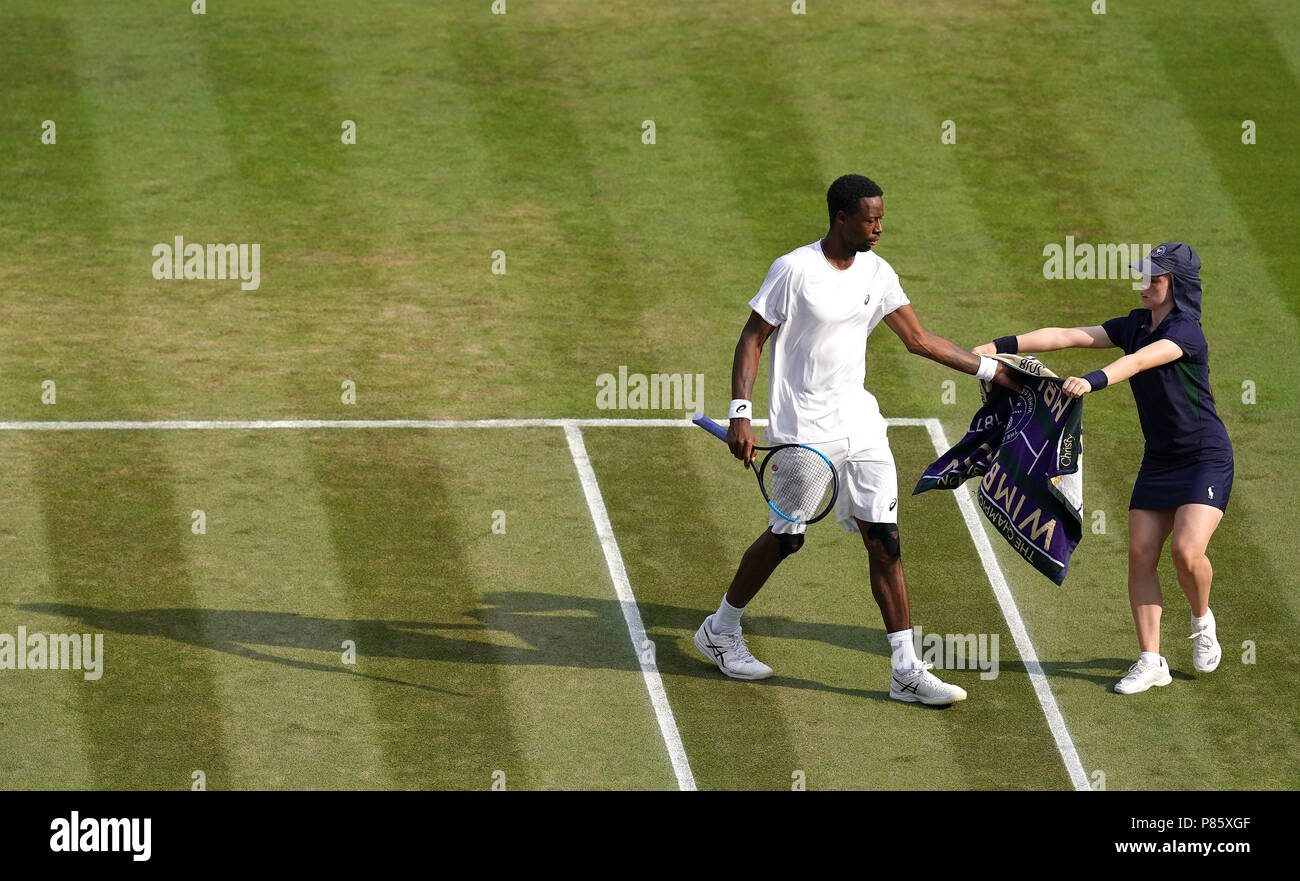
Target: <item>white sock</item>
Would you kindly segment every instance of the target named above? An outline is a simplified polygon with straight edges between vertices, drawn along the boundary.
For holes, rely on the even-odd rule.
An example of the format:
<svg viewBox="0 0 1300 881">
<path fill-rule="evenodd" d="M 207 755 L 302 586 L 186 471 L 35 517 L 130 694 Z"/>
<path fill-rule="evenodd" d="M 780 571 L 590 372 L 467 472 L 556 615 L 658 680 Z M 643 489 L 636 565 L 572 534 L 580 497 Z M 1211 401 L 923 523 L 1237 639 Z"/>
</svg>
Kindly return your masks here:
<svg viewBox="0 0 1300 881">
<path fill-rule="evenodd" d="M 1215 622 L 1214 616 L 1212 610 L 1207 607 L 1207 612 L 1205 616 L 1199 617 L 1191 614 L 1191 624 L 1193 631 L 1206 626 L 1213 627 Z"/>
<path fill-rule="evenodd" d="M 1147 666 L 1159 666 L 1161 655 L 1157 652 L 1148 652 L 1144 651 L 1140 653 L 1139 660 L 1142 663 Z"/>
<path fill-rule="evenodd" d="M 891 656 L 894 670 L 898 672 L 912 671 L 918 664 L 918 659 L 915 653 L 913 630 L 909 629 L 886 634 L 891 648 Z"/>
<path fill-rule="evenodd" d="M 734 607 L 727 601 L 725 593 L 718 610 L 712 617 L 711 629 L 715 633 L 721 635 L 732 635 L 740 630 L 740 619 L 744 611 L 744 607 Z"/>
</svg>

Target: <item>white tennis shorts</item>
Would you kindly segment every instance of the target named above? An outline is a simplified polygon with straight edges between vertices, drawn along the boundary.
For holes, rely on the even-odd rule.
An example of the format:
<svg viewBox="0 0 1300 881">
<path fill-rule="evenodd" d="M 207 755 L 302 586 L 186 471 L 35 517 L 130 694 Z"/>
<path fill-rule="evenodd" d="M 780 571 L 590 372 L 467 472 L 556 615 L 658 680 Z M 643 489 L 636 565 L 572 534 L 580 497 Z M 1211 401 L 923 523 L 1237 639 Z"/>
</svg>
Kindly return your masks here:
<svg viewBox="0 0 1300 881">
<path fill-rule="evenodd" d="M 869 523 L 898 523 L 898 494 L 895 462 L 887 442 L 870 447 L 853 449 L 847 439 L 807 444 L 823 453 L 835 467 L 838 475 L 838 494 L 833 514 L 836 520 L 848 533 L 859 533 L 856 518 Z M 797 534 L 806 531 L 806 524 L 791 522 L 769 510 L 769 524 L 774 534 Z"/>
</svg>

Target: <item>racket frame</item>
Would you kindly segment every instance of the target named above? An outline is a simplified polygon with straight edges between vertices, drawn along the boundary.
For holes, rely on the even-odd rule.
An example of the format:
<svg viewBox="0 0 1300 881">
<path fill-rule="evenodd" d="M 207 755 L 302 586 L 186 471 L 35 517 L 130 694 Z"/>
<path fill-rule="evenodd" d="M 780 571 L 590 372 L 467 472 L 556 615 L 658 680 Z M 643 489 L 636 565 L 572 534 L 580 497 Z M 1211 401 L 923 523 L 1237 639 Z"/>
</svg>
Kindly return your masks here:
<svg viewBox="0 0 1300 881">
<path fill-rule="evenodd" d="M 806 525 L 818 522 L 833 510 L 838 496 L 838 474 L 833 464 L 825 454 L 813 447 L 805 444 L 788 443 L 771 446 L 755 445 L 752 449 L 767 452 L 761 464 L 752 461 L 748 464 L 754 474 L 765 501 L 773 512 L 787 521 Z M 784 449 L 797 447 L 811 451 L 821 458 L 826 464 L 831 476 L 831 495 L 823 510 L 811 519 L 796 519 L 779 510 L 772 502 L 762 476 L 765 472 L 767 464 L 776 452 Z M 725 443 L 727 442 L 727 430 L 701 412 L 697 412 L 691 421 Z"/>
</svg>

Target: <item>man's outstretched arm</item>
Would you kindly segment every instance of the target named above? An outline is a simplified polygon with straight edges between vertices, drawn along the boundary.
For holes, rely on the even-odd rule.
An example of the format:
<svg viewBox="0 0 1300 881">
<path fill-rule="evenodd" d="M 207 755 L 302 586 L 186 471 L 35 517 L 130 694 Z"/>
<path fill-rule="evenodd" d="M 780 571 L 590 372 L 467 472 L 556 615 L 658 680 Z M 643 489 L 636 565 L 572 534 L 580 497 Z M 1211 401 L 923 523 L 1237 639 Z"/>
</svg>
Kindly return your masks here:
<svg viewBox="0 0 1300 881">
<path fill-rule="evenodd" d="M 952 342 L 925 329 L 920 323 L 911 305 L 904 305 L 885 316 L 883 320 L 890 329 L 902 340 L 908 351 L 967 374 L 976 375 L 980 365 L 980 357 L 968 351 Z M 1020 387 L 1006 367 L 999 363 L 993 378 L 996 383 L 1017 392 Z"/>
</svg>

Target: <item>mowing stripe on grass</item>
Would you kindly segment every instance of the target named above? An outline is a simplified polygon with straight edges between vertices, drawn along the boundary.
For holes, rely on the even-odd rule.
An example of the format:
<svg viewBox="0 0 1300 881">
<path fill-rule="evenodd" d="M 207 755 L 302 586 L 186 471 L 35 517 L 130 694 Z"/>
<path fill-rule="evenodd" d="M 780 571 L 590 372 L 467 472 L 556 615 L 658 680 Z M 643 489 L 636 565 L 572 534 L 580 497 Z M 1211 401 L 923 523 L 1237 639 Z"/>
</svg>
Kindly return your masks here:
<svg viewBox="0 0 1300 881">
<path fill-rule="evenodd" d="M 1193 127 L 1221 185 L 1268 270 L 1278 299 L 1300 319 L 1300 302 L 1293 281 L 1300 273 L 1300 258 L 1289 240 L 1276 232 L 1300 216 L 1300 195 L 1293 186 L 1278 186 L 1280 180 L 1294 177 L 1294 149 L 1300 130 L 1294 109 L 1300 86 L 1290 73 L 1283 50 L 1268 25 L 1249 4 L 1208 4 L 1195 15 L 1173 16 L 1157 25 L 1144 15 L 1140 21 L 1152 54 L 1158 59 L 1184 116 Z M 1258 143 L 1246 145 L 1242 143 L 1242 122 L 1249 117 L 1259 126 Z M 1205 63 L 1187 63 L 1188 56 L 1203 59 Z M 1232 76 L 1221 75 L 1226 66 L 1232 65 Z M 1244 57 L 1254 61 L 1249 65 L 1239 63 Z"/>
<path fill-rule="evenodd" d="M 6 739 L 22 747 L 0 751 L 0 779 L 5 789 L 92 789 L 96 784 L 92 733 L 86 725 L 68 724 L 81 713 L 82 691 L 97 684 L 86 682 L 80 673 L 16 677 L 10 672 L 0 677 L 0 718 L 4 719 Z M 43 615 L 17 614 L 22 606 L 45 601 L 53 591 L 53 552 L 46 540 L 43 512 L 35 505 L 19 503 L 6 510 L 0 531 L 4 549 L 3 598 L 0 602 L 0 630 L 12 634 L 17 626 L 24 623 L 30 632 L 58 632 L 66 619 L 59 616 L 46 621 Z M 0 491 L 5 499 L 24 500 L 39 476 L 36 467 L 41 435 L 9 435 L 0 447 Z M 40 732 L 39 736 L 27 736 L 24 732 Z"/>
<path fill-rule="evenodd" d="M 1077 791 L 1092 791 L 1071 737 L 1051 690 L 1016 604 L 986 533 L 982 528 L 968 486 L 953 493 L 975 546 L 1002 613 L 1012 633 L 1013 638 L 1065 766 Z M 941 455 L 951 447 L 939 420 L 933 418 L 926 427 L 937 454 Z"/>
<path fill-rule="evenodd" d="M 327 504 L 330 489 L 316 480 L 306 435 L 270 436 L 265 434 L 167 433 L 162 444 L 176 480 L 176 496 L 206 510 L 206 535 L 188 543 L 191 576 L 208 624 L 200 644 L 210 652 L 229 757 L 230 789 L 400 789 L 405 782 L 390 775 L 371 687 L 375 665 L 390 659 L 368 657 L 390 630 L 380 623 L 358 618 L 345 603 L 347 567 L 337 559 Z M 358 664 L 340 662 L 344 639 L 355 640 Z M 122 436 L 89 439 L 120 443 Z M 414 689 L 398 689 L 389 693 L 418 694 Z"/>
<path fill-rule="evenodd" d="M 617 216 L 626 212 L 623 192 L 641 186 L 641 175 L 604 183 L 597 176 L 601 169 L 612 170 L 615 157 L 639 156 L 639 137 L 619 138 L 609 121 L 584 129 L 579 118 L 605 90 L 605 69 L 589 62 L 581 47 L 596 38 L 570 10 L 535 9 L 524 27 L 496 27 L 490 16 L 451 15 L 442 26 L 450 53 L 459 68 L 455 75 L 469 119 L 464 135 L 474 139 L 475 163 L 490 174 L 468 201 L 489 206 L 479 211 L 469 208 L 479 226 L 497 231 L 515 263 L 509 274 L 490 286 L 501 309 L 514 310 L 522 300 L 530 307 L 523 325 L 510 328 L 512 339 L 526 333 L 526 386 L 540 390 L 535 397 L 562 396 L 542 405 L 551 411 L 590 405 L 591 378 L 620 363 L 635 364 L 646 354 L 641 338 L 624 330 L 636 326 L 645 301 L 610 279 L 628 279 L 638 261 L 627 247 L 610 247 Z M 591 333 L 593 318 L 609 331 Z M 481 299 L 482 283 L 475 283 L 471 297 Z M 502 369 L 521 360 L 507 354 Z M 629 110 L 628 124 L 643 117 Z M 436 107 L 439 118 L 449 111 Z"/>
<path fill-rule="evenodd" d="M 194 769 L 203 770 L 212 789 L 228 788 L 230 762 L 221 724 L 225 709 L 216 688 L 211 658 L 204 649 L 211 611 L 199 604 L 184 539 L 188 509 L 176 498 L 174 476 L 155 437 L 134 435 L 128 443 L 87 445 L 68 434 L 42 443 L 34 458 L 34 496 L 44 522 L 45 542 L 51 553 L 49 586 L 42 601 L 22 604 L 23 610 L 67 620 L 73 632 L 104 633 L 105 653 L 103 680 L 78 690 L 80 722 L 88 742 L 95 789 L 186 789 Z"/>
<path fill-rule="evenodd" d="M 565 425 L 565 435 L 601 545 L 627 627 L 634 653 L 637 657 L 678 783 L 680 790 L 696 790 L 696 784 L 653 656 L 648 660 L 642 649 L 647 640 L 646 632 L 583 439 L 580 428 L 574 425 Z"/>
<path fill-rule="evenodd" d="M 228 751 L 221 735 L 222 704 L 215 688 L 210 658 L 174 634 L 201 635 L 207 626 L 206 611 L 197 603 L 182 525 L 187 514 L 174 491 L 174 476 L 155 437 L 136 436 L 116 445 L 82 445 L 74 438 L 46 438 L 32 449 L 32 481 L 20 498 L 40 513 L 49 557 L 45 590 L 19 609 L 67 622 L 61 626 L 104 636 L 103 679 L 76 689 L 78 717 L 61 721 L 81 728 L 88 750 L 88 774 L 98 789 L 188 789 L 194 769 L 205 771 L 211 788 L 222 788 L 229 779 Z M 15 294 L 15 302 L 58 304 L 53 316 L 30 324 L 22 310 L 15 346 L 24 365 L 15 372 L 57 369 L 61 406 L 91 400 L 121 409 L 127 398 L 147 412 L 159 406 L 152 392 L 133 385 L 144 364 L 135 345 L 106 356 L 96 343 L 140 338 L 135 322 L 144 309 L 133 286 L 139 264 L 122 245 L 138 222 L 123 200 L 124 187 L 117 175 L 122 113 L 106 108 L 105 99 L 119 73 L 102 51 L 104 44 L 86 36 L 80 16 L 5 20 L 6 47 L 24 71 L 21 107 L 56 116 L 71 152 L 56 148 L 26 155 L 41 172 L 39 186 L 18 185 L 14 216 L 56 232 L 16 252 L 26 258 L 61 253 L 88 255 L 65 273 L 25 272 L 26 279 L 75 279 L 90 273 L 91 284 L 58 288 L 59 294 Z M 51 353 L 49 340 L 74 341 L 66 354 Z M 62 206 L 63 223 L 50 213 L 51 206 Z M 153 609 L 134 605 L 145 596 Z M 136 393 L 123 396 L 124 384 Z"/>
<path fill-rule="evenodd" d="M 503 648 L 487 640 L 471 645 L 447 639 L 437 625 L 461 623 L 480 605 L 481 586 L 467 549 L 465 529 L 467 490 L 455 482 L 465 469 L 453 467 L 455 449 L 438 447 L 429 436 L 384 435 L 359 445 L 346 435 L 309 435 L 306 452 L 327 518 L 334 565 L 342 577 L 342 599 L 351 620 L 345 626 L 355 633 L 359 672 L 365 672 L 388 773 L 402 788 L 488 788 L 494 768 L 504 771 L 513 786 L 529 788 L 532 775 L 526 760 L 516 749 L 502 687 L 509 670 Z M 391 620 L 397 608 L 405 620 Z"/>
</svg>

